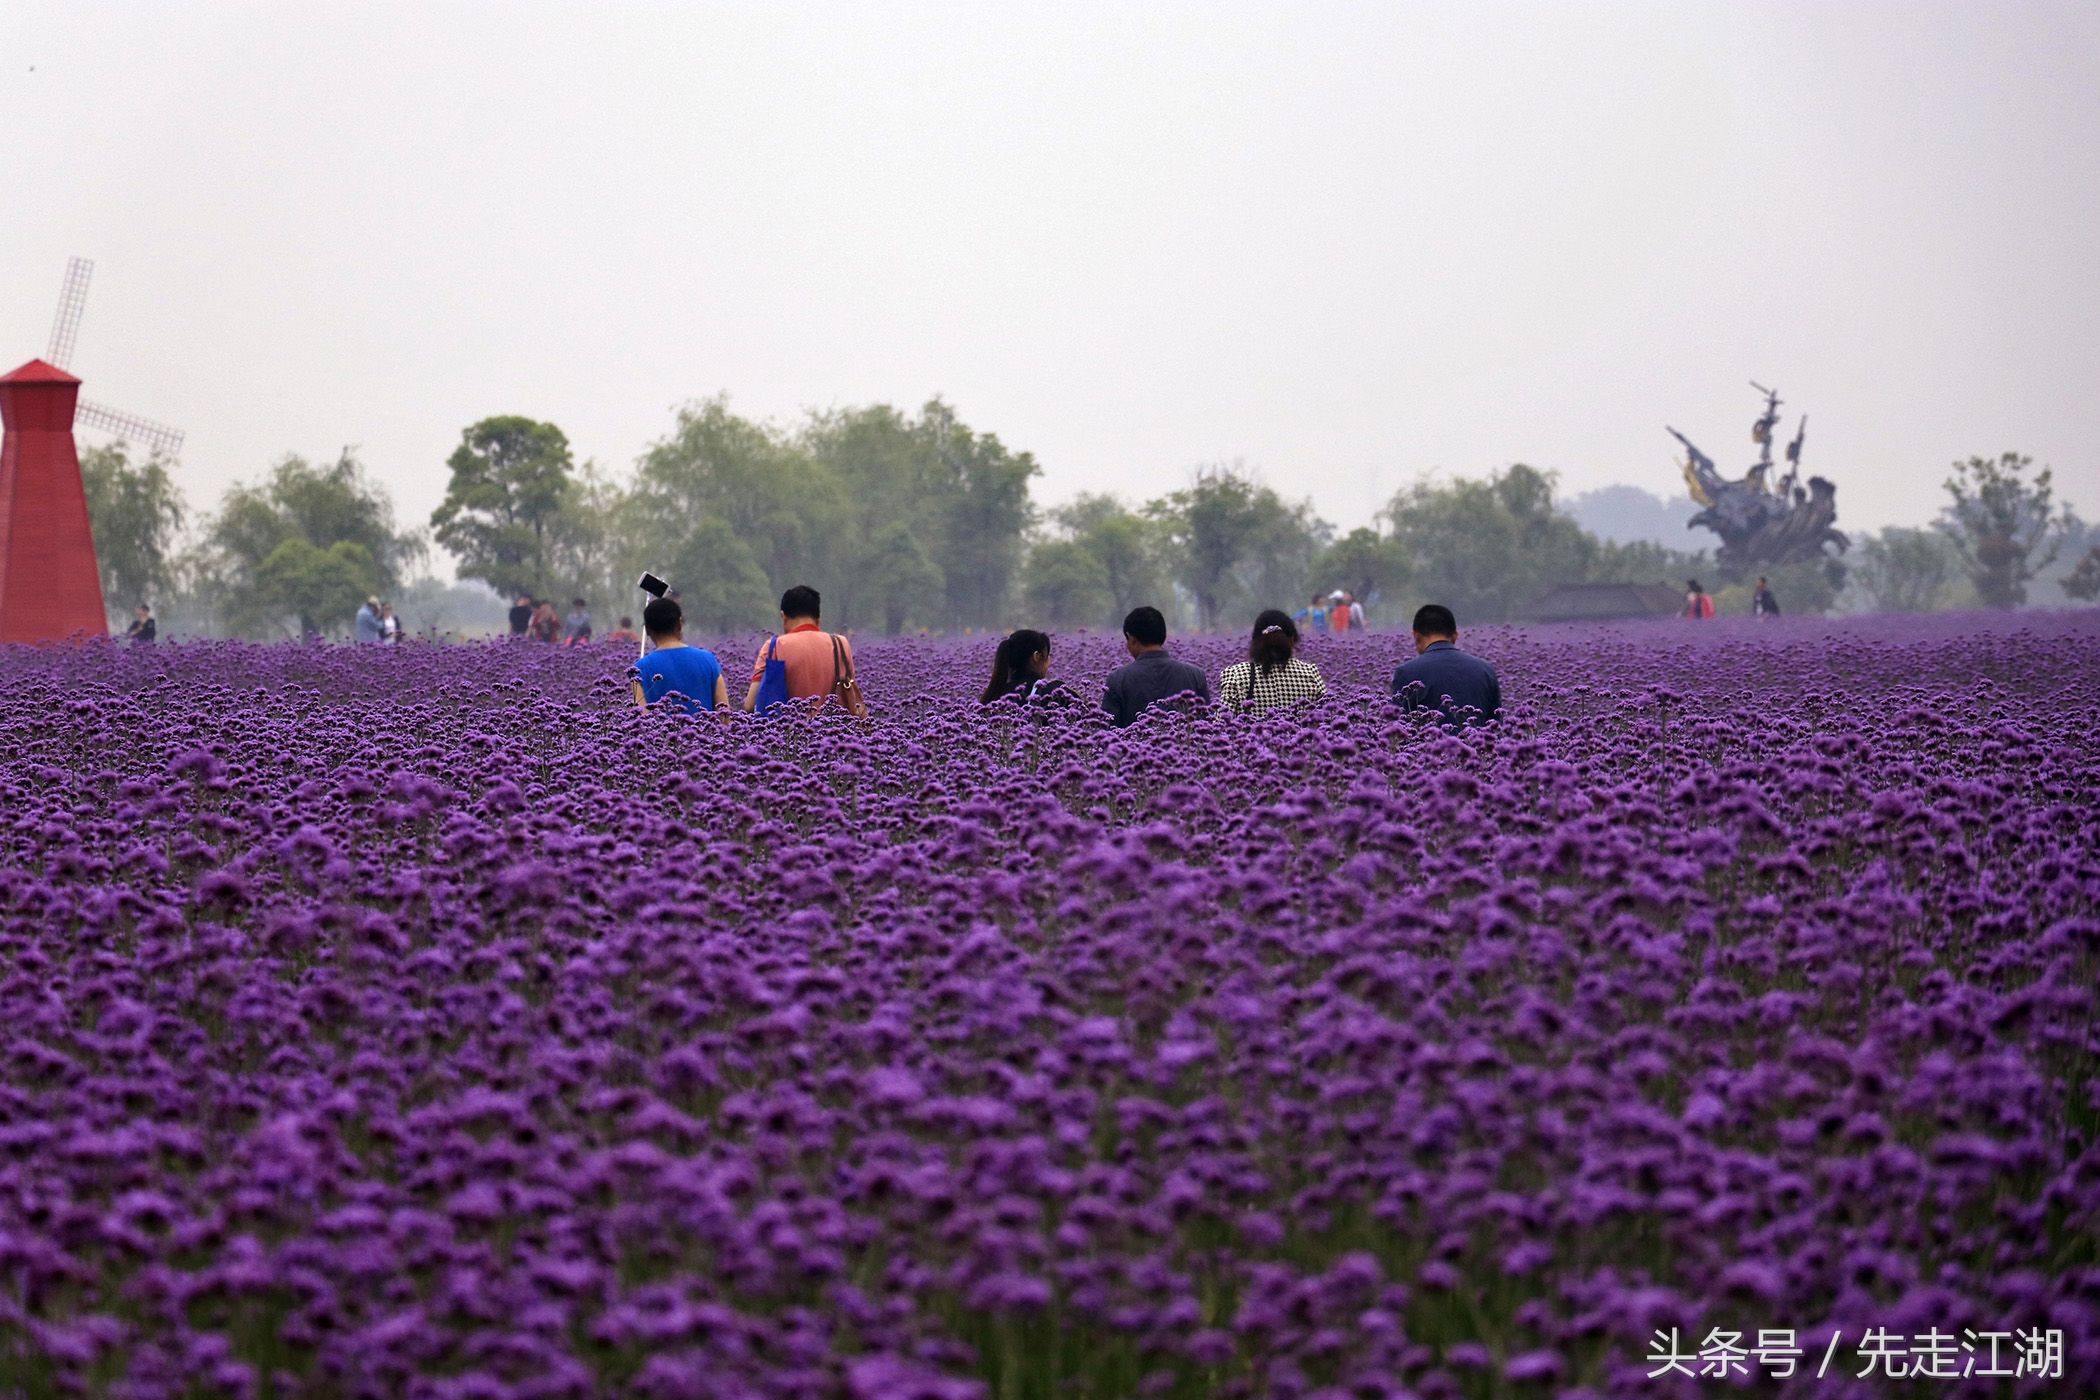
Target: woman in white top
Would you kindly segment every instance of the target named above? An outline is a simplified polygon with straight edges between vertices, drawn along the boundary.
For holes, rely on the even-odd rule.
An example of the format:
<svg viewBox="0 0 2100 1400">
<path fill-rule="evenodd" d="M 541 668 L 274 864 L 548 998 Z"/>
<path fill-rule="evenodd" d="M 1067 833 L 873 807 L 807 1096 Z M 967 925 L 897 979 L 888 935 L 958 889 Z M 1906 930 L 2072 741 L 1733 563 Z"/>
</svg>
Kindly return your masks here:
<svg viewBox="0 0 2100 1400">
<path fill-rule="evenodd" d="M 1249 649 L 1249 660 L 1226 667 L 1221 675 L 1219 691 L 1222 704 L 1228 709 L 1259 715 L 1284 706 L 1321 700 L 1326 696 L 1325 680 L 1316 666 L 1295 656 L 1299 635 L 1293 620 L 1280 610 L 1270 609 L 1256 617 Z"/>
</svg>

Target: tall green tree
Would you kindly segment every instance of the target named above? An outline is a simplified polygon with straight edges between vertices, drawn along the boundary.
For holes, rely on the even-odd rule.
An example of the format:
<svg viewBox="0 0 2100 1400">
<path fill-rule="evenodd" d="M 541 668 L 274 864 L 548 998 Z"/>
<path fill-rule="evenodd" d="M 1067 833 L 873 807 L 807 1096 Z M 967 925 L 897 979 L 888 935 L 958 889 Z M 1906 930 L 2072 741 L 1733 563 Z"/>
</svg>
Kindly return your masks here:
<svg viewBox="0 0 2100 1400">
<path fill-rule="evenodd" d="M 1199 468 L 1190 486 L 1152 503 L 1147 510 L 1163 531 L 1173 572 L 1197 605 L 1198 625 L 1205 631 L 1216 631 L 1225 598 L 1235 585 L 1235 572 L 1254 557 L 1257 545 L 1282 507 L 1272 490 L 1256 482 L 1237 464 Z"/>
<path fill-rule="evenodd" d="M 725 519 L 703 518 L 667 560 L 667 576 L 677 587 L 689 629 L 716 635 L 735 633 L 770 625 L 780 591 L 772 588 L 766 573 L 748 545 Z"/>
<path fill-rule="evenodd" d="M 1003 620 L 1021 559 L 1024 535 L 1034 519 L 1029 485 L 1040 469 L 1031 453 L 1010 451 L 994 434 L 973 432 L 943 401 L 936 399 L 922 407 L 917 430 L 928 439 L 945 473 L 943 480 L 945 539 L 941 560 L 950 621 L 968 627 L 994 627 Z"/>
<path fill-rule="evenodd" d="M 1023 572 L 1023 595 L 1039 626 L 1078 626 L 1099 624 L 1112 613 L 1113 605 L 1109 574 L 1099 558 L 1078 540 L 1051 539 L 1038 542 L 1029 552 Z"/>
<path fill-rule="evenodd" d="M 841 547 L 853 514 L 838 479 L 797 442 L 767 425 L 738 416 L 720 396 L 680 408 L 673 432 L 649 448 L 639 462 L 630 508 L 630 547 L 647 559 L 665 559 L 687 539 L 702 520 L 723 521 L 744 543 L 776 593 L 793 583 L 807 583 L 829 593 L 831 581 L 843 572 Z"/>
<path fill-rule="evenodd" d="M 118 443 L 88 448 L 79 458 L 105 601 L 113 620 L 127 616 L 135 605 L 157 599 L 174 585 L 176 540 L 185 518 L 185 503 L 164 456 L 156 452 L 135 463 L 126 444 Z"/>
<path fill-rule="evenodd" d="M 1945 532 L 1928 529 L 1890 527 L 1860 540 L 1854 551 L 1851 576 L 1873 611 L 1891 613 L 1927 612 L 1947 605 L 1950 591 L 1963 574 L 1963 559 Z"/>
<path fill-rule="evenodd" d="M 346 570 L 363 569 L 366 593 L 388 591 L 402 581 L 404 570 L 422 556 L 425 545 L 418 535 L 397 528 L 389 494 L 370 477 L 351 449 L 345 449 L 333 463 L 317 463 L 296 455 L 285 456 L 259 483 L 240 483 L 229 489 L 205 533 L 201 589 L 218 599 L 223 621 L 237 633 L 254 635 L 290 630 L 286 619 L 296 619 L 301 631 L 334 630 L 348 624 L 353 608 L 339 615 L 312 612 L 315 598 L 335 598 L 317 585 L 311 591 L 305 586 L 320 577 L 340 581 Z M 266 570 L 264 563 L 293 540 L 342 562 L 322 567 L 301 549 L 279 557 L 276 567 Z M 357 545 L 357 551 L 335 551 L 337 544 Z"/>
<path fill-rule="evenodd" d="M 1162 559 L 1164 544 L 1157 521 L 1133 511 L 1113 496 L 1100 494 L 1081 495 L 1052 514 L 1052 521 L 1065 537 L 1097 561 L 1107 590 L 1106 610 L 1099 620 L 1113 625 L 1139 605 L 1165 606 L 1168 602 Z"/>
<path fill-rule="evenodd" d="M 943 497 L 946 473 L 931 443 L 912 418 L 888 405 L 869 405 L 811 414 L 795 441 L 833 484 L 845 508 L 845 519 L 826 546 L 837 567 L 828 571 L 823 591 L 826 621 L 840 628 L 886 625 L 885 612 L 902 579 L 878 577 L 880 557 L 890 552 L 890 541 L 878 542 L 888 524 L 907 521 L 928 558 L 946 558 L 949 522 Z M 930 610 L 923 598 L 913 600 L 921 620 L 941 625 L 948 624 L 944 574 L 942 596 Z"/>
<path fill-rule="evenodd" d="M 1553 585 L 1589 580 L 1601 549 L 1596 539 L 1555 507 L 1553 474 L 1516 463 L 1485 480 L 1418 481 L 1395 495 L 1386 513 L 1412 567 L 1412 589 L 1424 602 L 1439 602 L 1453 608 L 1462 624 L 1510 620 Z"/>
<path fill-rule="evenodd" d="M 935 625 L 984 628 L 1004 620 L 1033 514 L 1028 485 L 1039 469 L 1030 453 L 1011 451 L 995 436 L 974 431 L 943 401 L 935 398 L 913 418 L 883 404 L 813 415 L 796 441 L 835 481 L 851 513 L 851 524 L 829 547 L 845 565 L 826 594 L 826 615 L 848 626 L 871 620 L 887 626 L 904 566 L 911 582 L 928 576 L 887 532 L 901 524 L 942 577 L 942 599 L 934 607 L 914 598 L 909 610 L 914 621 Z"/>
<path fill-rule="evenodd" d="M 461 441 L 449 459 L 450 478 L 446 495 L 430 519 L 437 541 L 458 556 L 460 576 L 483 579 L 506 597 L 524 593 L 545 597 L 552 583 L 549 535 L 571 487 L 573 467 L 568 439 L 556 425 L 514 415 L 487 418 L 463 430 Z"/>
<path fill-rule="evenodd" d="M 1409 576 L 1410 566 L 1403 544 L 1371 527 L 1359 527 L 1331 543 L 1319 556 L 1312 571 L 1312 584 L 1302 592 L 1327 592 L 1337 587 L 1349 591 L 1370 606 L 1374 601 L 1390 603 L 1397 599 Z M 1300 599 L 1296 594 L 1290 600 L 1293 610 Z"/>
<path fill-rule="evenodd" d="M 903 631 L 910 621 L 930 625 L 949 610 L 944 571 L 923 546 L 916 532 L 904 521 L 893 521 L 877 532 L 864 555 L 860 571 L 867 604 L 875 609 L 885 631 L 893 636 Z"/>
<path fill-rule="evenodd" d="M 2066 595 L 2074 599 L 2090 602 L 2100 599 L 2100 544 L 2096 544 L 2085 553 L 2063 582 L 2062 587 Z"/>
<path fill-rule="evenodd" d="M 257 593 L 275 607 L 295 614 L 302 635 L 321 633 L 355 613 L 363 599 L 380 588 L 376 563 L 364 545 L 341 539 L 323 549 L 296 535 L 281 542 L 257 567 L 254 582 Z"/>
<path fill-rule="evenodd" d="M 1952 541 L 1984 607 L 2013 609 L 2027 601 L 2027 583 L 2052 562 L 2072 528 L 2071 511 L 2054 505 L 2052 470 L 2046 467 L 2029 479 L 2032 458 L 2008 451 L 1996 459 L 1975 456 L 1954 464 L 1944 487 L 1951 499 L 1934 524 Z"/>
</svg>

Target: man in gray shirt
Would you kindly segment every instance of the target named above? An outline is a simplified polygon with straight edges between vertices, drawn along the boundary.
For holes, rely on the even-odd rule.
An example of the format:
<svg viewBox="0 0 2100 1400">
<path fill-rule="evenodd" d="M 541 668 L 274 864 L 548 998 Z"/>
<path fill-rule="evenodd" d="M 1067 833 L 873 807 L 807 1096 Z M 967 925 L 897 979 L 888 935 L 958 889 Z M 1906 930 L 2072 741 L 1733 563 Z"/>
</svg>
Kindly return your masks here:
<svg viewBox="0 0 2100 1400">
<path fill-rule="evenodd" d="M 1132 610 L 1123 621 L 1123 632 L 1131 661 L 1110 674 L 1102 704 L 1119 728 L 1132 724 L 1146 708 L 1156 702 L 1185 693 L 1193 693 L 1202 704 L 1209 701 L 1208 681 L 1202 669 L 1171 657 L 1165 652 L 1166 624 L 1159 609 L 1145 605 Z"/>
</svg>

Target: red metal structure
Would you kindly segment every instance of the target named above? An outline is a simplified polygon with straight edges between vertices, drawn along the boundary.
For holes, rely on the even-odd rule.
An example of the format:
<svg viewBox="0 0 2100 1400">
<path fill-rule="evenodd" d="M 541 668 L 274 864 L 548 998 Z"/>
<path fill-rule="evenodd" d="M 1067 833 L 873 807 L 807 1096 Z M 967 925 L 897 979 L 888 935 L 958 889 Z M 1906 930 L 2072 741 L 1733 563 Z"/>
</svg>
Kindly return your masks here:
<svg viewBox="0 0 2100 1400">
<path fill-rule="evenodd" d="M 106 636 L 105 613 L 90 519 L 72 430 L 81 380 L 41 360 L 33 360 L 0 379 L 0 421 L 4 421 L 4 440 L 0 440 L 0 642 L 48 642 L 79 636 Z"/>
</svg>

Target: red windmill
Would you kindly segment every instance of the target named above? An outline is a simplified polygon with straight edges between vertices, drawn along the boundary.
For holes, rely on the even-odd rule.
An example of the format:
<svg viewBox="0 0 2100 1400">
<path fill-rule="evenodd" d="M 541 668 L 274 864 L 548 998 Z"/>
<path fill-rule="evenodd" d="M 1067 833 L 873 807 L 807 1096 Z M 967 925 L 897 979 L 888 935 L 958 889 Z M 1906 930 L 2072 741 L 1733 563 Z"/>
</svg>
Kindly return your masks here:
<svg viewBox="0 0 2100 1400">
<path fill-rule="evenodd" d="M 33 360 L 0 379 L 0 421 L 4 421 L 4 439 L 0 439 L 0 643 L 53 641 L 80 635 L 106 635 L 106 619 L 94 544 L 73 432 L 75 420 L 172 455 L 180 452 L 182 432 L 77 399 L 81 381 L 66 371 L 84 308 L 92 262 L 75 257 L 70 263 L 45 360 Z"/>
</svg>

